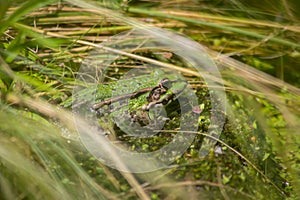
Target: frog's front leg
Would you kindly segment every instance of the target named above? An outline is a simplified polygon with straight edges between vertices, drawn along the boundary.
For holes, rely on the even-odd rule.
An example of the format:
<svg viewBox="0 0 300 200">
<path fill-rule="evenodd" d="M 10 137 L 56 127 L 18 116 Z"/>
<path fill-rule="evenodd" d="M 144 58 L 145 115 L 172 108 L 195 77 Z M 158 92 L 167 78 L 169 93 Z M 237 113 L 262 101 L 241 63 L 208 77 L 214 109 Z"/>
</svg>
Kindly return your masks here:
<svg viewBox="0 0 300 200">
<path fill-rule="evenodd" d="M 143 127 L 144 126 L 145 126 L 149 125 L 151 120 L 150 119 L 148 113 L 144 111 L 133 111 L 129 114 L 131 115 L 131 119 L 130 124 L 133 125 L 135 123 L 137 123 Z"/>
<path fill-rule="evenodd" d="M 150 118 L 152 117 L 154 123 L 152 124 L 155 126 L 159 123 L 164 123 L 169 121 L 170 120 L 167 116 L 165 112 L 164 107 L 162 103 L 158 103 L 160 104 L 155 104 L 149 111 Z"/>
<path fill-rule="evenodd" d="M 130 113 L 131 117 L 130 123 L 132 127 L 135 123 L 136 123 L 143 127 L 146 126 L 151 127 L 155 127 L 159 126 L 169 120 L 170 119 L 166 117 L 166 114 L 164 110 L 164 106 L 161 104 L 157 104 L 147 111 L 143 110 L 137 110 L 133 111 Z"/>
</svg>

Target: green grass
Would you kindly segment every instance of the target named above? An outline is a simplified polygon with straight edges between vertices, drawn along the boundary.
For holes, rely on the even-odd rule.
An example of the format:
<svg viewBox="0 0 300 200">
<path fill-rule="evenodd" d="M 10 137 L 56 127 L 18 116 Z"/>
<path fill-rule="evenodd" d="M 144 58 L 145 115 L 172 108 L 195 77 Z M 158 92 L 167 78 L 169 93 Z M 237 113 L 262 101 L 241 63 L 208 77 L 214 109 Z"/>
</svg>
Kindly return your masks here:
<svg viewBox="0 0 300 200">
<path fill-rule="evenodd" d="M 250 3 L 232 1 L 228 4 L 220 2 L 180 3 L 162 3 L 152 4 L 134 0 L 126 5 L 117 2 L 113 5 L 109 3 L 94 4 L 79 0 L 62 2 L 29 0 L 21 3 L 6 1 L 1 2 L 0 15 L 1 23 L 0 34 L 0 199 L 187 199 L 286 199 L 298 199 L 300 195 L 299 166 L 300 155 L 299 144 L 300 100 L 299 46 L 300 18 L 294 9 L 296 5 L 282 1 L 272 7 L 254 6 Z M 108 72 L 107 81 L 117 79 L 128 70 L 140 67 L 142 63 L 156 64 L 181 73 L 188 80 L 199 100 L 203 111 L 200 116 L 198 132 L 188 133 L 196 135 L 194 142 L 169 168 L 147 173 L 126 173 L 107 167 L 90 154 L 79 140 L 71 109 L 59 106 L 72 96 L 73 89 L 80 83 L 75 80 L 82 62 L 89 54 L 91 50 L 104 48 L 99 43 L 105 41 L 111 36 L 131 28 L 140 28 L 146 31 L 148 25 L 165 28 L 186 35 L 203 45 L 207 52 L 218 65 L 223 80 L 207 74 L 199 74 L 174 55 L 164 54 L 168 51 L 157 46 L 156 49 L 139 48 L 129 52 L 113 47 L 104 49 L 122 56 Z M 208 89 L 202 83 L 201 75 L 219 82 L 223 82 L 227 97 L 226 123 L 220 138 L 211 138 L 217 141 L 216 146 L 222 149 L 223 154 L 216 154 L 212 151 L 203 159 L 197 155 L 204 137 L 209 137 L 207 133 L 211 108 Z M 143 140 L 127 140 L 131 148 L 138 148 L 145 152 L 159 147 L 171 134 L 165 132 L 143 143 Z M 176 116 L 170 126 L 178 124 Z M 149 35 L 160 33 L 148 30 Z M 118 160 L 118 155 L 111 155 Z M 79 126 L 87 127 L 84 123 Z"/>
</svg>

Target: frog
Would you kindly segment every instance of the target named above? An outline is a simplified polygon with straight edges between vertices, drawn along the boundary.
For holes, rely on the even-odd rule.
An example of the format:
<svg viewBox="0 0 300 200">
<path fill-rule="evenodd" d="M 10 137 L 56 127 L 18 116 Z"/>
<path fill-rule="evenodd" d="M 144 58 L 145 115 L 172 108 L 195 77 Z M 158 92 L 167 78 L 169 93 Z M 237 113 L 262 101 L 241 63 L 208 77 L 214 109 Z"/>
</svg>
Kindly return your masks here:
<svg viewBox="0 0 300 200">
<path fill-rule="evenodd" d="M 174 77 L 167 78 L 167 74 L 158 79 L 158 83 L 151 87 L 141 89 L 133 93 L 125 94 L 103 101 L 98 102 L 92 106 L 101 115 L 100 113 L 103 113 L 102 106 L 106 105 L 108 107 L 112 105 L 110 112 L 115 124 L 129 135 L 140 136 L 150 136 L 156 134 L 153 130 L 159 130 L 163 128 L 164 124 L 170 120 L 167 116 L 165 109 L 165 105 L 166 106 L 175 100 L 178 95 L 187 87 L 187 82 L 181 79 L 174 79 Z M 116 103 L 116 100 L 122 101 L 123 97 L 127 99 L 128 101 Z M 169 79 L 173 78 L 173 80 Z"/>
<path fill-rule="evenodd" d="M 165 123 L 170 120 L 167 116 L 165 109 L 165 107 L 174 101 L 180 96 L 187 86 L 187 82 L 182 77 L 175 73 L 166 72 L 160 69 L 156 69 L 149 73 L 144 73 L 140 75 L 128 78 L 126 77 L 115 82 L 111 82 L 103 84 L 93 85 L 81 90 L 74 95 L 72 100 L 68 99 L 63 105 L 66 107 L 72 105 L 77 111 L 79 107 L 89 108 L 89 112 L 97 114 L 98 125 L 107 130 L 106 135 L 116 135 L 112 124 L 114 124 L 123 131 L 130 135 L 143 135 L 147 136 L 155 134 L 152 130 L 162 129 Z"/>
</svg>

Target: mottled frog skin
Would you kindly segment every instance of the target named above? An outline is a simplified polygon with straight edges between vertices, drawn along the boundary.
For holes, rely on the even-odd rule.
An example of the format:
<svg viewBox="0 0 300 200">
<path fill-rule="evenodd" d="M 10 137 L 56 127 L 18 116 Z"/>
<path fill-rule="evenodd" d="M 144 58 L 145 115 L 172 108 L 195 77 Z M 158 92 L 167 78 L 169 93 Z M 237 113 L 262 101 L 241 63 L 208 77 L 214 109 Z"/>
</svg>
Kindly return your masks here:
<svg viewBox="0 0 300 200">
<path fill-rule="evenodd" d="M 172 80 L 165 77 L 157 81 L 156 85 L 145 90 L 145 88 L 141 89 L 143 91 L 148 91 L 137 96 L 135 94 L 133 99 L 129 94 L 126 99 L 116 102 L 110 103 L 104 107 L 110 107 L 110 111 L 105 111 L 101 108 L 97 109 L 100 117 L 102 113 L 109 112 L 109 115 L 120 129 L 130 135 L 147 136 L 155 134 L 154 130 L 161 130 L 164 126 L 165 123 L 169 120 L 166 112 L 164 106 L 170 103 L 175 100 L 178 95 L 184 90 L 187 84 L 185 81 L 176 79 Z"/>
</svg>

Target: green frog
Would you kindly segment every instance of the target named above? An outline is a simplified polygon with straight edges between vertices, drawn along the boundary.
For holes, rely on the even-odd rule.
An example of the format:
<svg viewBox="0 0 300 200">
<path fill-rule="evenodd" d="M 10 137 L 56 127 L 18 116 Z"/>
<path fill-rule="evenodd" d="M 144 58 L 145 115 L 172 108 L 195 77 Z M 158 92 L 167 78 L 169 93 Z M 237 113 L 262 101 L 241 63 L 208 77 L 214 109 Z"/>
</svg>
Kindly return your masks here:
<svg viewBox="0 0 300 200">
<path fill-rule="evenodd" d="M 117 125 L 122 131 L 130 135 L 147 136 L 156 134 L 155 130 L 161 130 L 165 123 L 169 121 L 165 107 L 176 99 L 185 91 L 187 84 L 183 77 L 176 73 L 165 72 L 161 70 L 157 69 L 149 73 L 144 73 L 137 75 L 134 73 L 115 82 L 90 86 L 85 89 L 79 90 L 74 95 L 72 100 L 68 99 L 62 105 L 68 108 L 71 104 L 75 110 L 82 112 L 82 108 L 87 117 L 89 116 L 88 112 L 96 114 L 99 121 L 98 125 L 107 130 L 108 133 L 114 133 L 113 124 Z"/>
<path fill-rule="evenodd" d="M 154 81 L 152 85 L 140 83 L 141 88 L 125 94 L 117 95 L 112 98 L 97 103 L 92 106 L 97 111 L 100 116 L 108 112 L 117 126 L 124 132 L 128 135 L 143 137 L 141 136 L 150 136 L 156 134 L 155 130 L 161 130 L 164 126 L 165 123 L 169 121 L 165 107 L 172 102 L 183 92 L 187 85 L 187 81 L 180 79 L 178 75 L 164 73 L 161 71 L 154 71 Z M 140 77 L 135 77 L 129 81 L 132 82 L 139 82 L 134 80 L 142 78 Z M 108 111 L 103 110 L 104 105 L 105 106 L 111 109 Z M 120 84 L 117 89 L 122 90 L 124 89 Z M 141 76 L 145 78 L 147 77 Z"/>
</svg>

